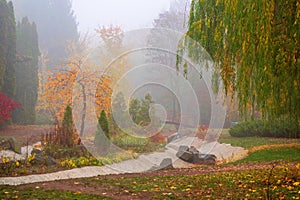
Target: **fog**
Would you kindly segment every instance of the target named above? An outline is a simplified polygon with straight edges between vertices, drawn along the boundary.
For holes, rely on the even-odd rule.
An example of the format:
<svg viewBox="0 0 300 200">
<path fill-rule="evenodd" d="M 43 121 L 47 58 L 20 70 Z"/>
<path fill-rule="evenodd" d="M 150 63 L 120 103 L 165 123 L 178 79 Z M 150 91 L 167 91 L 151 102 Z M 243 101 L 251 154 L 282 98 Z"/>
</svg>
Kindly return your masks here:
<svg viewBox="0 0 300 200">
<path fill-rule="evenodd" d="M 33 69 L 26 78 L 22 59 L 16 68 L 17 89 L 19 97 L 28 97 L 27 93 L 34 87 L 36 94 L 41 99 L 27 100 L 32 102 L 32 113 L 35 114 L 35 105 L 47 101 L 46 107 L 40 106 L 37 112 L 46 119 L 61 121 L 65 109 L 75 98 L 77 104 L 73 104 L 73 110 L 77 117 L 81 117 L 88 112 L 99 115 L 102 110 L 110 113 L 110 96 L 113 100 L 120 92 L 124 98 L 119 101 L 128 104 L 134 99 L 143 99 L 149 93 L 154 103 L 163 106 L 165 110 L 154 107 L 158 114 L 166 113 L 166 120 L 163 115 L 157 117 L 162 121 L 170 120 L 177 122 L 186 120 L 185 125 L 208 124 L 212 112 L 209 92 L 210 80 L 205 83 L 199 79 L 201 72 L 202 65 L 194 69 L 192 64 L 187 64 L 189 60 L 179 59 L 183 62 L 177 64 L 178 45 L 187 29 L 188 25 L 190 0 L 110 0 L 90 0 L 86 1 L 80 0 L 13 0 L 14 12 L 17 24 L 17 40 L 12 39 L 11 43 L 15 42 L 17 47 L 17 55 L 34 57 L 35 63 L 27 63 Z M 93 87 L 98 85 L 100 81 L 103 93 L 97 95 L 98 107 L 90 106 L 91 110 L 79 106 L 87 104 L 80 101 L 81 97 L 89 98 L 92 103 L 95 98 Z M 72 93 L 74 84 L 70 81 L 74 80 L 74 75 L 88 77 L 82 80 L 88 93 L 82 94 L 83 89 L 74 93 L 82 95 L 76 99 Z M 80 135 L 82 135 L 85 127 L 85 120 L 93 121 L 97 117 L 87 116 L 86 120 L 82 118 L 77 120 L 80 124 Z M 26 80 L 35 80 L 26 92 L 22 88 Z M 190 73 L 185 79 L 188 67 Z M 31 121 L 25 123 L 31 123 L 35 120 L 33 115 Z M 35 54 L 31 55 L 31 49 L 35 50 Z M 62 84 L 59 88 L 52 85 Z M 67 85 L 69 92 L 64 93 Z M 41 78 L 38 77 L 38 72 L 42 74 Z M 60 91 L 64 95 L 56 95 Z M 48 98 L 52 100 L 48 106 Z M 17 120 L 23 121 L 24 116 Z M 40 94 L 38 89 L 45 92 Z M 91 73 L 93 70 L 100 73 Z M 110 79 L 105 81 L 105 76 Z"/>
<path fill-rule="evenodd" d="M 100 26 L 106 26 L 112 24 L 121 26 L 122 29 L 126 31 L 139 28 L 151 27 L 154 19 L 157 18 L 159 13 L 169 9 L 170 3 L 172 0 L 112 0 L 73 0 L 73 8 L 78 24 L 78 28 L 80 32 L 92 32 L 96 28 Z"/>
</svg>

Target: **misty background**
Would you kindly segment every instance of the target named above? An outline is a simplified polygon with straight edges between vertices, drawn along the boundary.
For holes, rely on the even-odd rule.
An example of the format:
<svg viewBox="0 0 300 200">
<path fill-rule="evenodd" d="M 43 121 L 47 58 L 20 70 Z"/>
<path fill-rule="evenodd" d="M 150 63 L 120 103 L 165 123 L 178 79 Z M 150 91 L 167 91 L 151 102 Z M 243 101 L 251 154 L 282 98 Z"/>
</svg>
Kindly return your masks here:
<svg viewBox="0 0 300 200">
<path fill-rule="evenodd" d="M 128 50 L 142 45 L 152 48 L 160 47 L 168 50 L 169 52 L 159 51 L 154 49 L 133 53 L 120 59 L 111 69 L 109 76 L 113 77 L 112 86 L 125 73 L 135 66 L 151 63 L 168 66 L 182 75 L 187 71 L 183 66 L 176 67 L 176 54 L 179 42 L 188 27 L 190 0 L 155 0 L 151 1 L 133 0 L 123 1 L 117 0 L 107 1 L 90 0 L 86 1 L 80 0 L 44 0 L 40 1 L 32 0 L 12 0 L 14 7 L 14 14 L 17 22 L 30 23 L 36 29 L 39 51 L 35 53 L 37 69 L 31 75 L 37 77 L 33 85 L 22 89 L 17 89 L 18 95 L 24 97 L 21 103 L 28 102 L 28 93 L 34 91 L 30 100 L 30 112 L 33 116 L 31 120 L 25 122 L 23 117 L 19 117 L 20 123 L 35 123 L 35 120 L 44 120 L 49 118 L 59 120 L 66 106 L 71 104 L 72 99 L 66 91 L 72 91 L 72 88 L 65 89 L 67 84 L 72 85 L 65 80 L 72 80 L 72 70 L 89 66 L 89 70 L 99 69 L 104 70 L 112 60 Z M 163 105 L 167 111 L 169 119 L 180 123 L 182 105 L 190 113 L 185 118 L 195 119 L 195 108 L 189 105 L 189 99 L 181 105 L 176 95 L 185 95 L 184 89 L 178 80 L 167 73 L 162 73 L 155 67 L 149 67 L 130 77 L 120 90 L 130 90 L 129 88 L 144 81 L 165 81 L 172 86 L 172 92 L 160 88 L 148 86 L 132 92 L 133 97 L 125 96 L 127 102 L 132 98 L 142 98 L 149 92 L 155 103 Z M 185 66 L 189 69 L 188 79 L 197 96 L 201 118 L 192 123 L 209 125 L 211 113 L 210 97 L 208 91 L 209 86 L 200 77 L 198 71 L 191 66 Z M 15 69 L 18 73 L 18 85 L 24 85 L 25 81 L 24 70 L 22 60 L 20 66 Z M 107 102 L 99 100 L 98 115 L 102 109 L 109 111 Z M 17 109 L 15 116 L 21 116 L 21 112 L 29 114 L 24 107 Z M 59 86 L 62 91 L 58 91 L 57 86 L 54 90 L 52 85 L 65 82 Z M 18 54 L 27 54 L 20 48 Z M 162 31 L 158 29 L 167 29 L 172 31 Z M 74 68 L 74 63 L 79 65 Z M 17 34 L 20 38 L 24 36 Z M 87 61 L 82 64 L 82 60 Z"/>
<path fill-rule="evenodd" d="M 108 1 L 104 0 L 72 0 L 72 8 L 76 17 L 78 24 L 78 30 L 81 32 L 87 32 L 85 31 L 93 32 L 96 27 L 102 26 L 106 26 L 111 24 L 120 25 L 124 31 L 128 31 L 134 29 L 141 28 L 152 27 L 153 20 L 158 17 L 159 13 L 169 10 L 171 4 L 174 0 L 154 0 L 150 1 L 144 0 L 112 0 Z"/>
</svg>

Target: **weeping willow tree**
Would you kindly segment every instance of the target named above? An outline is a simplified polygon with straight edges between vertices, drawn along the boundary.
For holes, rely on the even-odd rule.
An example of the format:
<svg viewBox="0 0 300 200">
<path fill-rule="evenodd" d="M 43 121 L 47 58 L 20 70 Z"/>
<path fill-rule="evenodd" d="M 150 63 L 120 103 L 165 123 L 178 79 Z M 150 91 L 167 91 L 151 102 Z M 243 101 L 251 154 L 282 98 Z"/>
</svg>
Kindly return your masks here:
<svg viewBox="0 0 300 200">
<path fill-rule="evenodd" d="M 300 46 L 299 42 L 300 32 L 300 2 L 295 0 L 192 0 L 191 7 L 189 25 L 185 38 L 190 38 L 190 40 L 185 39 L 184 45 L 179 47 L 179 52 L 188 51 L 188 56 L 192 59 L 197 61 L 199 58 L 199 50 L 193 41 L 198 42 L 211 55 L 215 62 L 215 66 L 223 81 L 226 93 L 230 93 L 237 96 L 239 103 L 239 109 L 241 113 L 245 118 L 254 117 L 254 111 L 259 111 L 262 115 L 263 119 L 272 119 L 286 117 L 298 121 L 300 117 L 300 65 L 299 50 Z"/>
</svg>

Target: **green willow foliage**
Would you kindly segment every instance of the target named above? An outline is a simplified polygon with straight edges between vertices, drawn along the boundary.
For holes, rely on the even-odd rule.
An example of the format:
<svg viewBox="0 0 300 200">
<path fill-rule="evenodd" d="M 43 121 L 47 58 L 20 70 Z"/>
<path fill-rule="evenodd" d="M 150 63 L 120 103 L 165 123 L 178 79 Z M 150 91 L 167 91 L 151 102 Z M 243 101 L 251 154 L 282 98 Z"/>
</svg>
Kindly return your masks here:
<svg viewBox="0 0 300 200">
<path fill-rule="evenodd" d="M 284 116 L 296 120 L 300 120 L 300 77 L 299 38 L 300 2 L 295 0 L 192 0 L 191 7 L 188 31 L 185 38 L 190 38 L 204 47 L 215 61 L 216 70 L 220 73 L 224 84 L 226 93 L 230 92 L 236 94 L 239 100 L 240 111 L 246 119 L 249 115 L 253 117 L 255 111 L 261 111 L 264 119 L 272 119 Z M 179 51 L 188 50 L 188 56 L 194 60 L 199 61 L 199 49 L 197 49 L 195 44 L 186 39 L 183 47 L 179 45 Z"/>
</svg>

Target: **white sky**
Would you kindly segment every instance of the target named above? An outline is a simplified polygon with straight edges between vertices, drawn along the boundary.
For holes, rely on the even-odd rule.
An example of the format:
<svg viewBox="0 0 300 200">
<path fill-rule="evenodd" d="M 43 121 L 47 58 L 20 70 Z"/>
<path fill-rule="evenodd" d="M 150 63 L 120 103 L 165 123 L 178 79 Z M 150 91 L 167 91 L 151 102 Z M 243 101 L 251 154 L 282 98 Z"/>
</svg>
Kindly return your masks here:
<svg viewBox="0 0 300 200">
<path fill-rule="evenodd" d="M 157 18 L 159 13 L 168 9 L 170 4 L 171 0 L 73 0 L 73 9 L 75 13 L 77 20 L 79 24 L 78 27 L 80 32 L 87 32 L 85 31 L 93 32 L 95 29 L 104 25 L 108 25 L 112 24 L 121 26 L 122 29 L 126 31 L 138 28 L 143 28 L 152 26 L 153 19 Z"/>
</svg>

